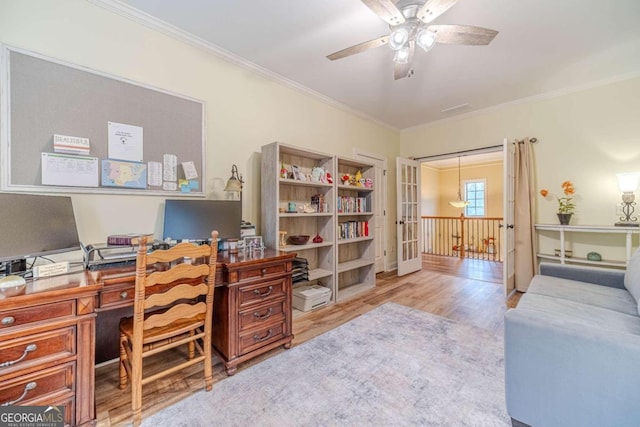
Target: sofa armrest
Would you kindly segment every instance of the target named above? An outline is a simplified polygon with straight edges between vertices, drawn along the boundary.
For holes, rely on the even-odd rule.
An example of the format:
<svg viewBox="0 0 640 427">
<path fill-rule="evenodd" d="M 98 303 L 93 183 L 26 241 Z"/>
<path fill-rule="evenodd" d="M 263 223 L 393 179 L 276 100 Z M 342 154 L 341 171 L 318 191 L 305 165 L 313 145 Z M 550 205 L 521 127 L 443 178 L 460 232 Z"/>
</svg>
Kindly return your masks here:
<svg viewBox="0 0 640 427">
<path fill-rule="evenodd" d="M 508 310 L 505 316 L 505 382 L 507 410 L 511 417 L 533 426 L 640 426 L 640 409 L 637 403 L 637 397 L 640 392 L 640 335 L 590 326 L 568 319 L 564 316 L 520 308 Z"/>
<path fill-rule="evenodd" d="M 550 276 L 589 283 L 616 288 L 624 289 L 624 279 L 625 271 L 598 267 L 588 267 L 572 265 L 552 263 L 540 263 L 540 274 Z"/>
</svg>

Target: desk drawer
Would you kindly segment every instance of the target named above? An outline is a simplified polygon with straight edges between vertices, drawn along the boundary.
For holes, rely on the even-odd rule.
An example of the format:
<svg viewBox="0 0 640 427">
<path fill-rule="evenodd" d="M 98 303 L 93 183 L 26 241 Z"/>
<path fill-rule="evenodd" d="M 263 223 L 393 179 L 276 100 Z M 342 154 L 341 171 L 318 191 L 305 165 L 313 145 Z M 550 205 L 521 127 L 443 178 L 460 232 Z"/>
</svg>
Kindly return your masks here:
<svg viewBox="0 0 640 427">
<path fill-rule="evenodd" d="M 6 341 L 0 342 L 0 375 L 5 375 L 25 368 L 29 368 L 42 363 L 50 363 L 76 354 L 76 330 L 75 326 L 72 326 L 55 330 L 18 338 Z"/>
<path fill-rule="evenodd" d="M 256 278 L 259 278 L 283 274 L 287 272 L 287 263 L 278 263 L 276 264 L 266 265 L 262 265 L 250 268 L 242 269 L 238 270 L 238 281 L 244 281 Z"/>
<path fill-rule="evenodd" d="M 13 405 L 27 405 L 37 399 L 39 401 L 47 396 L 59 395 L 66 392 L 74 392 L 75 362 L 72 362 L 50 368 L 31 374 L 5 381 L 0 382 L 0 405 L 10 404 Z"/>
<path fill-rule="evenodd" d="M 0 331 L 8 330 L 13 327 L 25 325 L 45 320 L 48 321 L 56 320 L 57 318 L 70 317 L 76 315 L 75 300 L 69 300 L 60 302 L 37 306 L 21 309 L 7 310 L 0 313 Z"/>
<path fill-rule="evenodd" d="M 240 329 L 241 331 L 270 322 L 283 322 L 285 318 L 284 313 L 284 307 L 285 303 L 284 298 L 276 301 L 271 302 L 268 304 L 257 306 L 253 306 L 249 309 L 240 311 L 239 315 Z"/>
<path fill-rule="evenodd" d="M 100 295 L 100 307 L 104 308 L 111 306 L 118 306 L 124 304 L 133 304 L 134 299 L 135 295 L 135 286 L 130 287 L 111 290 L 104 290 Z"/>
<path fill-rule="evenodd" d="M 239 301 L 240 307 L 244 307 L 264 301 L 283 298 L 286 294 L 287 277 L 267 281 L 263 281 L 254 284 L 241 286 L 239 289 Z"/>
<path fill-rule="evenodd" d="M 244 332 L 240 334 L 239 347 L 239 354 L 241 355 L 252 351 L 272 342 L 276 341 L 284 336 L 283 334 L 284 328 L 284 323 L 275 323 L 277 324 L 266 325 L 262 328 Z"/>
</svg>

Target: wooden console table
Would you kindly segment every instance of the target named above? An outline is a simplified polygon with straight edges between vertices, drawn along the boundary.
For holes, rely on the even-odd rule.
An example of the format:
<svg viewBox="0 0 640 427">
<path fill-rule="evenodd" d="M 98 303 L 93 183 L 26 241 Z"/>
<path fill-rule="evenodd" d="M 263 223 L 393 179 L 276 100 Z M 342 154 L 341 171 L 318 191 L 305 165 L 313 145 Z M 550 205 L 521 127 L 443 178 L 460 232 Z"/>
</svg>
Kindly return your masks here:
<svg viewBox="0 0 640 427">
<path fill-rule="evenodd" d="M 95 363 L 118 358 L 118 319 L 131 314 L 134 294 L 135 267 L 100 270 L 92 272 L 83 271 L 66 275 L 29 281 L 23 287 L 0 290 L 0 402 L 23 405 L 60 405 L 65 407 L 65 425 L 87 426 L 95 424 Z M 239 364 L 280 345 L 290 348 L 292 339 L 292 261 L 296 254 L 269 250 L 247 257 L 243 254 L 233 255 L 221 252 L 218 257 L 214 306 L 214 349 L 221 358 L 229 375 L 235 373 Z"/>
</svg>

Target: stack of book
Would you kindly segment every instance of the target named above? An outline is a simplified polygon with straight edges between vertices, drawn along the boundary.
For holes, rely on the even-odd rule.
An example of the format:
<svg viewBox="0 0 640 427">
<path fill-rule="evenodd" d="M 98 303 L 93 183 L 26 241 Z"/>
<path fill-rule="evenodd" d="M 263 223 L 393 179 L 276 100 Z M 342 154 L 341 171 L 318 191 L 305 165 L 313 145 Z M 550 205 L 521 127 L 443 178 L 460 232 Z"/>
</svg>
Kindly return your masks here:
<svg viewBox="0 0 640 427">
<path fill-rule="evenodd" d="M 293 283 L 309 280 L 309 273 L 308 260 L 304 258 L 297 257 L 293 259 L 292 278 Z"/>
</svg>

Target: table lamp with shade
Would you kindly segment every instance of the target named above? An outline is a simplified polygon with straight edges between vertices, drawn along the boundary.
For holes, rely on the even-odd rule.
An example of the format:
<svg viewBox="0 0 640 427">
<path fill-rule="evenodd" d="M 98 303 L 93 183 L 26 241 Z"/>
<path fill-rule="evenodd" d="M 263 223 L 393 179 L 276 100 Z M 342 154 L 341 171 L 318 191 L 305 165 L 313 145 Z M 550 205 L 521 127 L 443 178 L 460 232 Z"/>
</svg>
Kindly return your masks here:
<svg viewBox="0 0 640 427">
<path fill-rule="evenodd" d="M 241 201 L 242 199 L 242 189 L 244 182 L 241 175 L 238 172 L 237 166 L 233 163 L 232 168 L 231 176 L 228 180 L 223 191 L 227 192 L 238 193 Z"/>
<path fill-rule="evenodd" d="M 616 222 L 615 226 L 639 227 L 639 225 L 637 216 L 634 216 L 635 207 L 635 191 L 637 190 L 640 179 L 640 173 L 621 173 L 616 174 L 618 181 L 619 188 L 622 193 L 622 201 L 621 203 L 623 216 L 620 216 L 620 221 Z"/>
</svg>

